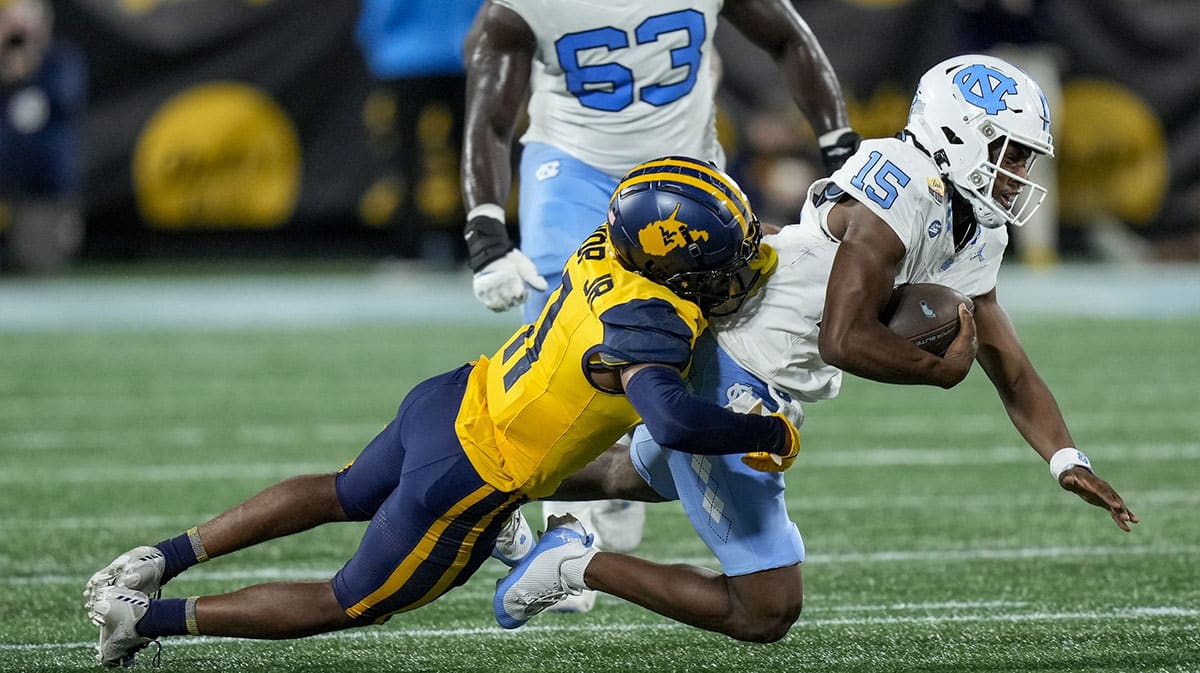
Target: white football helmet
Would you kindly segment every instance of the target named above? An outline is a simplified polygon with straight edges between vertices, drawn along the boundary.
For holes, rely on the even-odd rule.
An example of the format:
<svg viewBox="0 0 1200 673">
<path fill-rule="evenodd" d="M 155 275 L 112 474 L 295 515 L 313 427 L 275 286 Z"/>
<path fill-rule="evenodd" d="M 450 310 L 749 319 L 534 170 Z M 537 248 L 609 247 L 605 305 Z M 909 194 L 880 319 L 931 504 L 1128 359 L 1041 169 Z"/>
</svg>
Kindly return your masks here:
<svg viewBox="0 0 1200 673">
<path fill-rule="evenodd" d="M 995 228 L 1009 223 L 1020 226 L 1027 222 L 1046 196 L 1046 188 L 1000 167 L 1009 143 L 1016 143 L 1032 150 L 1027 169 L 1038 155 L 1053 156 L 1049 106 L 1041 89 L 1027 74 L 1003 60 L 986 55 L 968 54 L 946 60 L 929 69 L 921 78 L 912 104 L 906 129 L 930 154 L 958 191 L 972 206 L 976 220 L 982 227 Z M 998 175 L 1003 175 L 1021 185 L 1020 191 L 1008 206 L 992 197 L 992 189 Z"/>
</svg>

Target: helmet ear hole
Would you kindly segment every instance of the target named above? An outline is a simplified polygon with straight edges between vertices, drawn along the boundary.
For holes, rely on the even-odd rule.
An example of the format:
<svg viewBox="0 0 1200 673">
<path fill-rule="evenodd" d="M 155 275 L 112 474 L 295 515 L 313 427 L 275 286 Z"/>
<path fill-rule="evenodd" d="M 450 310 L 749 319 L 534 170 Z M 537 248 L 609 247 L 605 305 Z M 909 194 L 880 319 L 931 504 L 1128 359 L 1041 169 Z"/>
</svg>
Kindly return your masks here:
<svg viewBox="0 0 1200 673">
<path fill-rule="evenodd" d="M 945 150 L 939 149 L 934 152 L 933 158 L 940 170 L 947 170 L 950 166 L 950 162 Z"/>
</svg>

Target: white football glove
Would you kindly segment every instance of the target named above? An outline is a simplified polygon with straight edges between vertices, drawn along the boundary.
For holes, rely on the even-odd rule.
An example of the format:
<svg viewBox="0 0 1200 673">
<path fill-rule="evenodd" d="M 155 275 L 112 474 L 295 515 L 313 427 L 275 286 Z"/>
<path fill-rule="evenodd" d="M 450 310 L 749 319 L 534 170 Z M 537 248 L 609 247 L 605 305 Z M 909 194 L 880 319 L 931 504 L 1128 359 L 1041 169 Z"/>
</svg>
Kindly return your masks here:
<svg viewBox="0 0 1200 673">
<path fill-rule="evenodd" d="M 545 280 L 538 272 L 533 262 L 519 249 L 513 249 L 501 257 L 491 262 L 474 274 L 473 281 L 473 290 L 477 299 L 492 311 L 501 312 L 523 303 L 528 297 L 528 286 L 540 291 L 546 290 L 548 286 Z"/>
</svg>

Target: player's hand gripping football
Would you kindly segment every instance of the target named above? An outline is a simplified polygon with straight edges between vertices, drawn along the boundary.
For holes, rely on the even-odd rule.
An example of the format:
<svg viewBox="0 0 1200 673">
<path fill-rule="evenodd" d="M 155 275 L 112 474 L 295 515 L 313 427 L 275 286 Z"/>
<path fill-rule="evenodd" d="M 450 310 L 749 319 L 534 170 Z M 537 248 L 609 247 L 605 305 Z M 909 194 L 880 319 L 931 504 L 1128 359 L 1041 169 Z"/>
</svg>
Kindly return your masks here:
<svg viewBox="0 0 1200 673">
<path fill-rule="evenodd" d="M 1119 494 L 1105 481 L 1086 468 L 1077 466 L 1064 472 L 1058 481 L 1064 489 L 1075 493 L 1086 502 L 1108 511 L 1115 524 L 1124 531 L 1128 532 L 1132 530 L 1130 524 L 1136 524 L 1141 521 L 1134 513 L 1130 511 Z"/>
<path fill-rule="evenodd" d="M 958 384 L 967 376 L 975 359 L 978 349 L 978 344 L 976 334 L 976 327 L 973 314 L 964 304 L 959 304 L 958 311 L 960 324 L 959 333 L 951 343 L 943 357 L 944 364 L 948 366 L 944 370 L 946 376 L 941 385 L 948 389 Z"/>
</svg>

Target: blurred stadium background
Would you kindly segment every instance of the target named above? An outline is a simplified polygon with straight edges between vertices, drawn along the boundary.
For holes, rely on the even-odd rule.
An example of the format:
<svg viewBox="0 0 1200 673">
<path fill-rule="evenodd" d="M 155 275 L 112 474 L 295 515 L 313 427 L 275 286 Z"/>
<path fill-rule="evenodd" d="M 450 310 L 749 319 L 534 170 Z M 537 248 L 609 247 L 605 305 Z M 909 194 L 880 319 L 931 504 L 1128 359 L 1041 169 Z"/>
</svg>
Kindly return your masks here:
<svg viewBox="0 0 1200 673">
<path fill-rule="evenodd" d="M 87 671 L 93 630 L 78 607 L 78 587 L 93 569 L 130 545 L 163 538 L 289 474 L 337 468 L 356 453 L 415 382 L 495 347 L 520 317 L 492 314 L 473 300 L 459 242 L 462 223 L 457 157 L 461 74 L 436 72 L 394 80 L 372 75 L 354 35 L 360 3 L 310 0 L 55 0 L 55 36 L 81 57 L 88 81 L 70 144 L 79 175 L 54 197 L 13 175 L 21 157 L 10 140 L 39 119 L 38 99 L 21 86 L 3 84 L 6 142 L 0 142 L 0 541 L 0 671 Z M 844 398 L 811 407 L 803 461 L 789 478 L 789 503 L 810 546 L 806 616 L 781 646 L 760 649 L 689 630 L 611 599 L 592 615 L 551 617 L 514 638 L 493 628 L 489 612 L 492 565 L 462 591 L 372 633 L 272 645 L 185 639 L 164 654 L 164 670 L 476 670 L 1170 671 L 1200 671 L 1199 497 L 1200 303 L 1200 4 L 1192 0 L 797 0 L 840 75 L 855 128 L 867 136 L 892 134 L 902 126 L 915 80 L 930 63 L 964 50 L 1003 50 L 1056 89 L 1057 217 L 1019 235 L 1001 276 L 1000 296 L 1062 404 L 1079 442 L 1146 522 L 1132 536 L 1119 536 L 1103 516 L 1055 491 L 1041 467 L 1006 421 L 980 371 L 953 393 L 848 382 Z M 717 38 L 724 66 L 721 129 L 731 164 L 766 220 L 794 217 L 818 161 L 811 133 L 756 51 L 725 27 Z M 179 592 L 223 591 L 267 578 L 320 578 L 338 567 L 358 538 L 353 527 L 274 544 L 196 573 Z M 652 512 L 646 556 L 713 565 L 677 509 L 661 504 Z"/>
<path fill-rule="evenodd" d="M 360 3 L 309 0 L 62 0 L 54 2 L 57 39 L 75 46 L 86 62 L 87 94 L 78 119 L 79 195 L 85 227 L 78 258 L 81 263 L 294 256 L 422 259 L 457 264 L 462 217 L 457 155 L 463 81 L 461 73 L 438 71 L 373 76 L 354 34 Z M 1200 248 L 1200 5 L 1190 0 L 1068 0 L 1049 2 L 1030 0 L 824 0 L 795 2 L 835 65 L 847 97 L 852 123 L 865 136 L 888 136 L 902 128 L 916 78 L 932 63 L 962 51 L 998 50 L 1042 80 L 1055 109 L 1058 201 L 1046 208 L 1048 223 L 1019 237 L 1014 257 L 1036 265 L 1066 260 L 1199 260 Z M 764 219 L 783 222 L 795 216 L 815 165 L 815 141 L 763 56 L 729 27 L 718 30 L 718 48 L 724 64 L 721 129 L 732 172 L 747 185 Z M 29 204 L 20 198 L 21 184 L 12 184 L 0 198 L 0 235 L 12 239 Z M 416 51 L 456 33 L 395 30 Z M 14 94 L 6 97 L 11 126 L 31 114 L 36 105 Z M 11 141 L 2 161 L 18 166 Z"/>
</svg>

